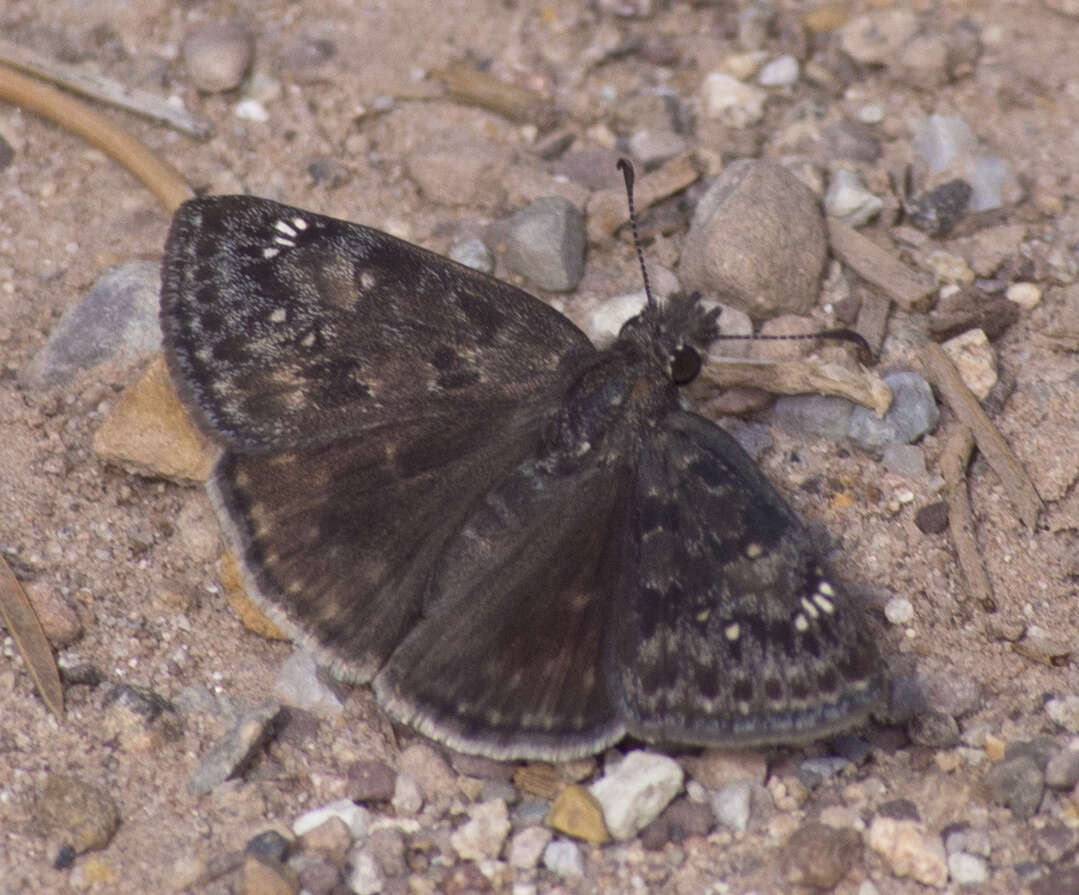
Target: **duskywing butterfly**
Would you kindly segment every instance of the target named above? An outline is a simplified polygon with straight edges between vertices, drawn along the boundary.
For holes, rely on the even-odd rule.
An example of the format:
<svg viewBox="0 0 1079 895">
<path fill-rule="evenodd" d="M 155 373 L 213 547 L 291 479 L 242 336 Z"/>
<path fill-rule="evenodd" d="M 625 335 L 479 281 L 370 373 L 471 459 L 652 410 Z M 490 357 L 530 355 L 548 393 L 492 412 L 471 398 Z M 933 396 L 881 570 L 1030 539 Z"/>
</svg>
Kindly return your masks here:
<svg viewBox="0 0 1079 895">
<path fill-rule="evenodd" d="M 166 354 L 174 381 L 200 424 L 226 448 L 208 488 L 254 597 L 277 623 L 349 681 L 368 682 L 392 716 L 457 749 L 502 758 L 565 759 L 596 752 L 628 735 L 655 742 L 741 746 L 803 741 L 835 733 L 863 719 L 880 694 L 879 659 L 857 607 L 826 568 L 796 516 L 734 440 L 715 424 L 679 406 L 679 390 L 699 369 L 697 350 L 716 336 L 715 319 L 692 295 L 649 304 L 601 351 L 567 318 L 526 292 L 376 230 L 249 196 L 220 196 L 189 200 L 175 214 L 165 250 L 161 308 Z"/>
</svg>

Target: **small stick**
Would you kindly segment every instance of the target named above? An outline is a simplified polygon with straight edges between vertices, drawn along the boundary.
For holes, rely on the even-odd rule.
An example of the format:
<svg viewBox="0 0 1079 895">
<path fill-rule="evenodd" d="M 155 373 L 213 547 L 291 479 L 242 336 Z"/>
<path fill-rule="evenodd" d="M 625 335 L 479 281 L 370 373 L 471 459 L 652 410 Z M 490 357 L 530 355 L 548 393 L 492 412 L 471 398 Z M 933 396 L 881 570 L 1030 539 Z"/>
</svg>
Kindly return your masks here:
<svg viewBox="0 0 1079 895">
<path fill-rule="evenodd" d="M 940 459 L 940 463 L 947 487 L 948 516 L 950 533 L 956 552 L 959 565 L 970 593 L 986 611 L 996 611 L 997 607 L 989 579 L 981 559 L 974 532 L 975 526 L 972 509 L 970 505 L 965 471 L 974 445 L 974 437 L 969 427 L 962 424 L 948 442 Z"/>
<path fill-rule="evenodd" d="M 48 707 L 58 718 L 62 718 L 64 713 L 63 691 L 53 653 L 34 609 L 17 579 L 5 560 L 0 555 L 0 613 L 26 665 L 42 699 Z"/>
<path fill-rule="evenodd" d="M 194 193 L 176 170 L 159 158 L 140 142 L 114 126 L 92 109 L 52 87 L 0 64 L 0 98 L 49 119 L 100 149 L 126 168 L 158 197 L 171 214 L 183 201 L 193 197 Z"/>
<path fill-rule="evenodd" d="M 920 357 L 928 378 L 961 422 L 970 429 L 980 451 L 1000 478 L 1019 516 L 1032 532 L 1035 528 L 1043 504 L 1033 483 L 1029 478 L 1023 466 L 983 410 L 977 399 L 967 388 L 947 355 L 939 345 L 931 342 L 921 350 Z"/>
<path fill-rule="evenodd" d="M 881 290 L 907 311 L 922 311 L 928 309 L 930 296 L 935 288 L 934 280 L 913 270 L 854 229 L 830 216 L 826 216 L 830 248 L 834 256 L 850 267 L 863 278 Z"/>
<path fill-rule="evenodd" d="M 453 63 L 440 70 L 433 71 L 432 75 L 442 81 L 451 95 L 460 101 L 487 109 L 518 123 L 533 124 L 542 131 L 550 130 L 558 123 L 560 115 L 556 107 L 541 96 L 531 91 L 506 82 L 494 76 L 463 63 Z"/>
<path fill-rule="evenodd" d="M 109 78 L 72 66 L 59 63 L 33 51 L 0 38 L 0 62 L 31 75 L 84 96 L 166 124 L 196 139 L 204 140 L 213 135 L 213 127 L 209 122 L 194 115 L 181 108 L 176 108 L 152 93 L 136 88 L 131 88 Z"/>
<path fill-rule="evenodd" d="M 668 161 L 659 168 L 637 178 L 635 188 L 635 202 L 637 210 L 645 209 L 659 201 L 684 189 L 696 181 L 701 176 L 694 166 L 691 154 L 683 154 Z M 610 236 L 629 219 L 624 190 L 613 188 L 595 192 L 587 204 L 587 229 L 590 242 L 598 243 Z"/>
</svg>

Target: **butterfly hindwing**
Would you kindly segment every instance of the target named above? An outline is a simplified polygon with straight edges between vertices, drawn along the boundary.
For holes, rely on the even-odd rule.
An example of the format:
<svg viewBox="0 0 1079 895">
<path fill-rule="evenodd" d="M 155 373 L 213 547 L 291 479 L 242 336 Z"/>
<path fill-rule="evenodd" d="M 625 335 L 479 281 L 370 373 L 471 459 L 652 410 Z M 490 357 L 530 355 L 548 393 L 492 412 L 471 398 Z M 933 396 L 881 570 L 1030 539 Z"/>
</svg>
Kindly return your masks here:
<svg viewBox="0 0 1079 895">
<path fill-rule="evenodd" d="M 458 749 L 501 757 L 559 760 L 590 754 L 620 739 L 623 731 L 604 676 L 606 633 L 617 599 L 618 572 L 629 491 L 629 477 L 622 471 L 588 462 L 568 473 L 529 460 L 494 488 L 477 507 L 438 563 L 427 614 L 399 648 L 375 683 L 376 693 L 394 715 Z"/>
<path fill-rule="evenodd" d="M 191 199 L 177 210 L 166 245 L 162 279 L 161 319 L 170 370 L 204 425 L 235 451 L 276 450 L 318 444 L 401 420 L 401 415 L 488 415 L 515 406 L 548 389 L 568 354 L 595 352 L 585 336 L 566 318 L 528 293 L 376 230 L 253 197 L 227 196 Z"/>
<path fill-rule="evenodd" d="M 623 600 L 613 616 L 613 672 L 629 731 L 645 739 L 723 745 L 746 745 L 810 740 L 844 729 L 868 713 L 879 693 L 878 659 L 861 614 L 815 553 L 801 523 L 736 442 L 718 426 L 691 413 L 674 411 L 641 450 L 631 530 L 632 556 L 623 569 Z"/>
</svg>

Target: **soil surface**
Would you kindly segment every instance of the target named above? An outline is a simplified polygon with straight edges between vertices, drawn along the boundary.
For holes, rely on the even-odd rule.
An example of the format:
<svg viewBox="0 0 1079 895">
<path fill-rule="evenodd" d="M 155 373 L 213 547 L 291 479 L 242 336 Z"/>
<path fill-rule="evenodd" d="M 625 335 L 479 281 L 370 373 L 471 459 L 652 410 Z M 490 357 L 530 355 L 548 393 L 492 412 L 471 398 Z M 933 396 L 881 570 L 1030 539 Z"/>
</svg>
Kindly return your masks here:
<svg viewBox="0 0 1079 895">
<path fill-rule="evenodd" d="M 1075 303 L 1079 137 L 1079 6 L 1065 2 L 918 3 L 911 7 L 919 35 L 944 38 L 920 54 L 865 63 L 842 51 L 841 30 L 883 4 L 762 5 L 755 17 L 729 4 L 648 2 L 450 3 L 223 2 L 15 0 L 0 7 L 0 35 L 55 59 L 86 65 L 126 85 L 174 97 L 213 123 L 216 135 L 204 143 L 104 106 L 103 114 L 167 159 L 201 192 L 247 192 L 378 227 L 441 252 L 473 234 L 498 250 L 499 223 L 557 183 L 575 197 L 620 184 L 608 161 L 641 129 L 683 139 L 704 179 L 655 211 L 649 255 L 673 268 L 700 189 L 733 157 L 798 157 L 826 183 L 836 160 L 784 136 L 817 120 L 856 122 L 883 150 L 849 165 L 886 204 L 865 232 L 889 252 L 917 266 L 937 247 L 961 256 L 977 232 L 904 243 L 890 176 L 914 160 L 911 136 L 929 114 L 960 115 L 992 155 L 1009 162 L 1020 190 L 992 223 L 1022 224 L 1025 237 L 982 282 L 989 289 L 1033 281 L 1044 295 L 992 343 L 1001 367 L 1016 383 L 993 420 L 1029 471 L 1047 504 L 1037 531 L 1026 530 L 991 467 L 977 459 L 969 472 L 977 539 L 998 607 L 991 613 L 970 601 L 947 534 L 926 534 L 915 523 L 916 511 L 942 499 L 937 461 L 957 422 L 949 412 L 920 444 L 928 474 L 906 479 L 856 447 L 823 440 L 797 442 L 777 429 L 760 464 L 804 519 L 823 524 L 841 549 L 837 570 L 869 592 L 882 651 L 897 678 L 945 681 L 977 694 L 950 713 L 952 736 L 880 722 L 860 734 L 868 754 L 823 781 L 801 770 L 805 758 L 836 754 L 828 744 L 768 752 L 763 791 L 745 831 L 712 822 L 690 836 L 668 831 L 614 845 L 580 845 L 581 876 L 552 861 L 510 863 L 508 848 L 482 860 L 467 860 L 448 841 L 482 799 L 508 802 L 515 831 L 543 820 L 521 816 L 520 793 L 453 759 L 458 793 L 411 816 L 386 798 L 366 804 L 403 845 L 404 862 L 385 859 L 370 892 L 795 892 L 784 844 L 818 817 L 856 831 L 856 853 L 829 886 L 843 895 L 923 891 L 900 860 L 870 847 L 867 827 L 908 800 L 926 838 L 916 850 L 939 862 L 952 831 L 978 830 L 983 892 L 1076 891 L 1079 799 L 1071 788 L 1048 788 L 1031 817 L 1000 804 L 984 783 L 996 746 L 1040 742 L 1046 755 L 1066 751 L 1079 720 L 1048 716 L 1045 703 L 1079 690 L 1079 672 L 1067 656 L 1079 641 L 1079 353 L 1046 337 Z M 68 707 L 62 722 L 49 715 L 6 633 L 0 667 L 0 894 L 75 891 L 160 892 L 197 878 L 193 892 L 269 891 L 238 870 L 206 871 L 268 829 L 287 831 L 302 812 L 350 795 L 355 762 L 376 759 L 393 769 L 416 733 L 390 725 L 366 688 L 355 688 L 335 717 L 292 712 L 239 777 L 200 797 L 188 794 L 188 779 L 244 709 L 266 701 L 291 646 L 247 631 L 221 596 L 216 524 L 202 489 L 130 474 L 98 459 L 92 436 L 141 367 L 120 361 L 99 366 L 54 389 L 30 388 L 21 375 L 59 320 L 111 264 L 160 258 L 170 217 L 150 192 L 105 155 L 49 122 L 0 103 L 0 133 L 13 152 L 0 171 L 0 550 L 39 605 L 52 607 Z M 121 822 L 105 849 L 59 857 L 41 805 L 50 778 L 71 774 L 107 793 Z M 462 60 L 550 100 L 572 145 L 552 148 L 545 120 L 518 122 L 446 97 L 432 72 Z M 701 89 L 706 75 L 745 62 L 754 51 L 766 62 L 789 53 L 802 64 L 793 84 L 769 88 L 762 118 L 744 123 L 708 117 Z M 241 86 L 223 93 L 198 93 L 180 57 L 184 40 L 200 26 L 237 22 L 253 39 L 254 61 Z M 552 298 L 572 316 L 600 298 L 640 288 L 632 247 L 619 235 L 589 245 L 584 279 L 573 293 Z M 927 334 L 926 314 L 895 311 L 881 366 L 908 367 Z M 167 725 L 151 710 L 117 708 L 117 684 L 133 684 L 169 703 Z M 911 601 L 913 613 L 889 624 L 882 610 L 895 595 Z M 1057 643 L 1055 662 L 1014 647 L 1046 638 Z M 259 102 L 265 122 L 236 114 L 245 99 Z M 953 868 L 936 890 L 958 890 Z M 715 795 L 698 785 L 687 800 Z"/>
</svg>

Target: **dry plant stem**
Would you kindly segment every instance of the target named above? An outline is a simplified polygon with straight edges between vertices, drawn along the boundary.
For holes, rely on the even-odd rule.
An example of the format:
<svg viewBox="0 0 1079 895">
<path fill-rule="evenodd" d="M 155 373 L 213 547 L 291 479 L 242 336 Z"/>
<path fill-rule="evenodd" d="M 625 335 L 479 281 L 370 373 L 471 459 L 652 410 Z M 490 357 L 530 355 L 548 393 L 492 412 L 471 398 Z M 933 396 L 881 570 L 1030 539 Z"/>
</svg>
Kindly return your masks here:
<svg viewBox="0 0 1079 895">
<path fill-rule="evenodd" d="M 892 397 L 890 389 L 874 372 L 863 370 L 853 372 L 836 364 L 824 365 L 799 361 L 776 362 L 772 361 L 734 358 L 710 358 L 700 373 L 703 380 L 720 388 L 751 386 L 778 394 L 795 394 L 816 393 L 842 397 L 868 407 L 881 416 L 888 410 Z"/>
<path fill-rule="evenodd" d="M 54 657 L 39 620 L 23 589 L 6 561 L 0 556 L 0 613 L 27 667 L 41 697 L 50 710 L 59 718 L 63 718 L 64 708 L 63 691 Z"/>
<path fill-rule="evenodd" d="M 852 228 L 831 217 L 826 217 L 830 247 L 833 255 L 891 298 L 902 308 L 909 311 L 922 311 L 928 309 L 930 297 L 936 286 L 932 279 L 916 272 Z"/>
<path fill-rule="evenodd" d="M 921 350 L 920 356 L 928 378 L 961 422 L 971 430 L 979 450 L 1000 478 L 1019 516 L 1031 531 L 1035 529 L 1042 506 L 1042 501 L 1024 468 L 980 406 L 979 402 L 962 381 L 953 364 L 939 345 L 931 342 Z"/>
<path fill-rule="evenodd" d="M 52 60 L 25 47 L 0 39 L 0 64 L 4 64 L 84 96 L 163 123 L 192 137 L 202 140 L 209 138 L 213 132 L 212 126 L 206 121 L 170 104 L 154 94 L 135 88 L 130 88 L 109 78 Z"/>
<path fill-rule="evenodd" d="M 874 290 L 864 289 L 857 321 L 854 328 L 868 343 L 875 353 L 879 356 L 887 330 L 887 325 L 891 309 L 891 301 Z"/>
<path fill-rule="evenodd" d="M 967 425 L 961 425 L 948 442 L 940 460 L 942 471 L 946 482 L 950 532 L 960 567 L 966 582 L 969 595 L 988 611 L 995 611 L 997 607 L 988 576 L 982 563 L 974 532 L 975 528 L 973 514 L 969 501 L 965 471 L 974 445 L 974 437 Z"/>
<path fill-rule="evenodd" d="M 443 82 L 451 96 L 462 102 L 481 107 L 519 123 L 534 124 L 543 132 L 557 125 L 560 116 L 556 107 L 536 93 L 509 83 L 464 63 L 455 63 L 431 73 Z"/>
<path fill-rule="evenodd" d="M 77 135 L 104 152 L 126 168 L 159 198 L 171 213 L 184 201 L 195 194 L 177 172 L 138 141 L 114 126 L 101 116 L 80 102 L 47 85 L 19 73 L 0 64 L 0 99 L 14 104 L 48 119 Z"/>
</svg>

